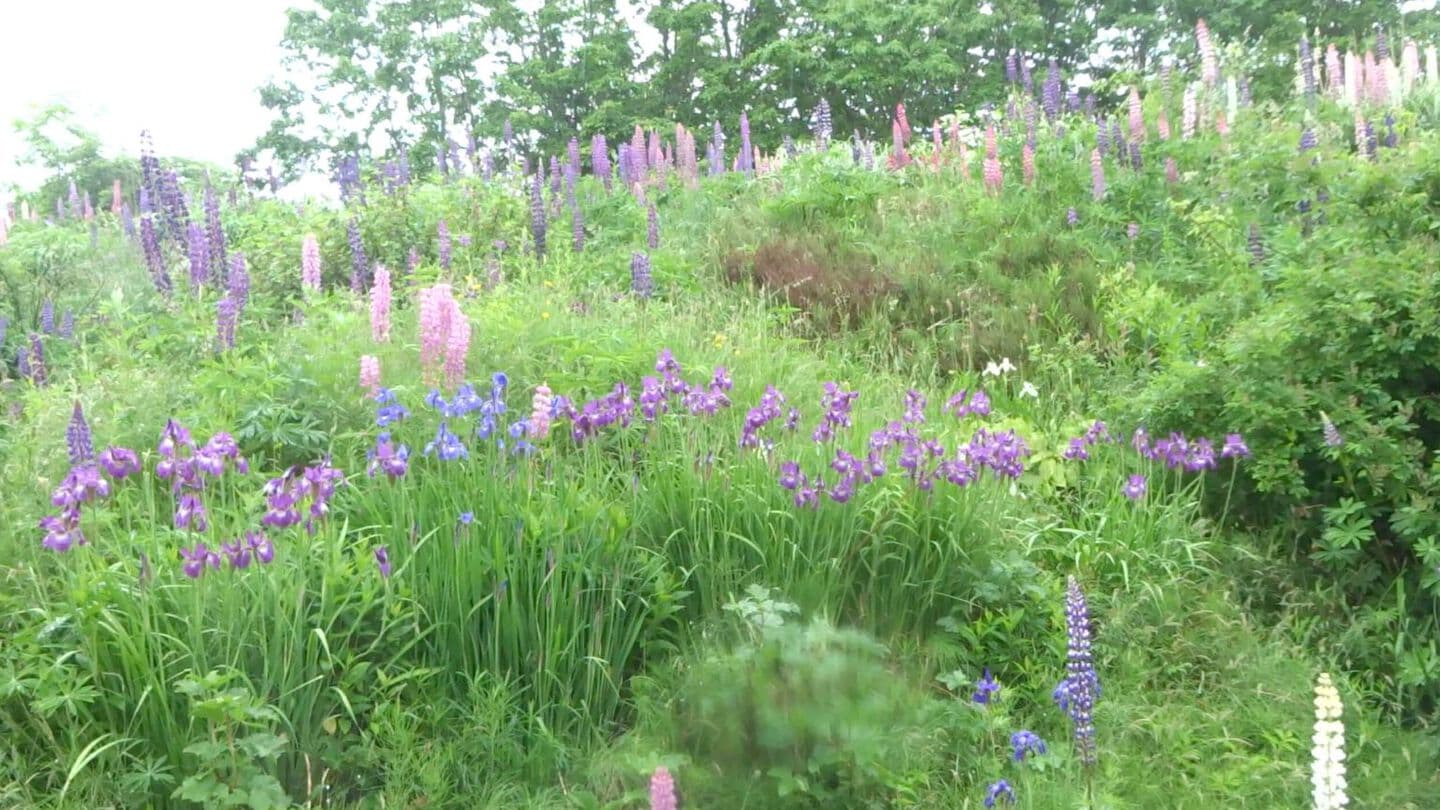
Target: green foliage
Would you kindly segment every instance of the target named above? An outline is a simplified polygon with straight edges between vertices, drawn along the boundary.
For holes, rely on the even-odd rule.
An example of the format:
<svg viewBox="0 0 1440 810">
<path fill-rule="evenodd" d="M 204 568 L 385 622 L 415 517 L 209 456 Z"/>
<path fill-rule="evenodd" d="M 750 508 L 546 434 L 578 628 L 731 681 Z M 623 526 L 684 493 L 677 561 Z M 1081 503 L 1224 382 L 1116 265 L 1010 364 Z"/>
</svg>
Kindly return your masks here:
<svg viewBox="0 0 1440 810">
<path fill-rule="evenodd" d="M 289 807 L 291 803 L 279 781 L 266 770 L 286 747 L 285 737 L 270 730 L 279 719 L 278 713 L 261 702 L 244 686 L 229 687 L 235 673 L 211 671 L 200 677 L 182 679 L 176 685 L 176 691 L 190 699 L 191 716 L 203 726 L 204 735 L 184 748 L 184 753 L 195 760 L 194 770 L 175 790 L 173 797 L 208 807 L 244 807 L 260 810 Z"/>
<path fill-rule="evenodd" d="M 800 625 L 782 624 L 765 627 L 762 636 L 754 642 L 700 661 L 689 675 L 676 702 L 677 743 L 693 760 L 711 765 L 736 784 L 733 793 L 754 792 L 739 787 L 760 777 L 760 792 L 792 806 L 871 806 L 888 782 L 909 767 L 908 752 L 919 729 L 920 695 L 886 667 L 881 646 L 862 635 L 817 622 Z"/>
</svg>

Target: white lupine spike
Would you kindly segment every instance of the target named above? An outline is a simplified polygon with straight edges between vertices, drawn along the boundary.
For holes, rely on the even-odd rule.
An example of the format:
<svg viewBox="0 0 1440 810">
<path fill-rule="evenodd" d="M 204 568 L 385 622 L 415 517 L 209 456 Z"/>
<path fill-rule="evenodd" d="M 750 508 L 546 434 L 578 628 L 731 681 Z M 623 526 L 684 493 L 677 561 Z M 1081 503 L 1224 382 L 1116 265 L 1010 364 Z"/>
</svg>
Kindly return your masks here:
<svg viewBox="0 0 1440 810">
<path fill-rule="evenodd" d="M 1344 744 L 1344 727 L 1341 718 L 1343 707 L 1338 693 L 1328 673 L 1321 673 L 1316 681 L 1314 702 L 1315 720 L 1313 737 L 1311 779 L 1314 810 L 1339 810 L 1348 804 Z"/>
</svg>

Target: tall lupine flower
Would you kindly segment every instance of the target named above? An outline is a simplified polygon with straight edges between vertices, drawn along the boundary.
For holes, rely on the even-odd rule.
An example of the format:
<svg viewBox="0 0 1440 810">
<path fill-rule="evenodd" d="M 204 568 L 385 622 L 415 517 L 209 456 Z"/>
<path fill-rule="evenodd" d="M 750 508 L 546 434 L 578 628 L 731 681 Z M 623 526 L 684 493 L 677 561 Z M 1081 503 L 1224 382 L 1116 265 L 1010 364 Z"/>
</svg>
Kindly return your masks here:
<svg viewBox="0 0 1440 810">
<path fill-rule="evenodd" d="M 740 172 L 751 174 L 755 173 L 755 151 L 750 144 L 750 117 L 742 111 L 740 115 Z"/>
<path fill-rule="evenodd" d="M 1022 149 L 1022 163 L 1023 181 L 1026 186 L 1034 185 L 1035 177 L 1035 164 L 1034 147 L 1029 143 L 1025 143 Z"/>
<path fill-rule="evenodd" d="M 153 213 L 147 212 L 141 216 L 140 231 L 142 247 L 151 276 L 158 292 L 167 297 L 171 294 L 173 287 L 156 228 Z M 142 190 L 141 197 L 143 211 L 146 207 L 147 194 Z"/>
<path fill-rule="evenodd" d="M 1092 150 L 1090 159 L 1092 179 L 1092 198 L 1097 201 L 1101 200 L 1105 196 L 1106 188 L 1103 160 L 1100 152 L 1098 148 Z"/>
<path fill-rule="evenodd" d="M 815 114 L 815 124 L 814 135 L 821 149 L 827 148 L 833 135 L 831 108 L 827 100 L 823 98 L 818 103 Z"/>
<path fill-rule="evenodd" d="M 69 182 L 69 187 L 66 210 L 70 219 L 75 219 L 81 218 L 82 210 L 81 199 L 75 182 L 72 178 Z"/>
<path fill-rule="evenodd" d="M 901 169 L 910 163 L 910 158 L 906 152 L 904 130 L 899 119 L 893 119 L 892 124 L 892 151 L 888 163 L 890 169 Z"/>
<path fill-rule="evenodd" d="M 572 219 L 572 238 L 573 248 L 577 253 L 583 251 L 585 242 L 584 216 L 575 193 L 571 191 L 569 202 Z"/>
<path fill-rule="evenodd" d="M 1079 216 L 1077 211 L 1073 206 L 1067 210 L 1066 220 L 1069 227 L 1076 227 L 1079 223 Z"/>
<path fill-rule="evenodd" d="M 1315 148 L 1318 144 L 1314 131 L 1307 126 L 1303 131 L 1299 141 L 1298 150 L 1301 154 Z"/>
<path fill-rule="evenodd" d="M 39 323 L 41 332 L 48 335 L 54 334 L 56 330 L 55 309 L 54 303 L 52 299 L 45 299 L 42 305 L 39 318 Z"/>
<path fill-rule="evenodd" d="M 112 186 L 112 192 L 111 213 L 117 216 L 120 214 L 122 205 L 124 201 L 123 188 L 121 180 L 118 177 L 114 179 Z"/>
<path fill-rule="evenodd" d="M 230 267 L 228 279 L 228 286 L 229 296 L 234 299 L 237 310 L 237 315 L 242 314 L 248 303 L 250 280 L 246 260 L 244 254 L 236 251 L 230 258 Z"/>
<path fill-rule="evenodd" d="M 1400 68 L 1402 84 L 1402 92 L 1408 93 L 1419 78 L 1420 74 L 1420 62 L 1418 46 L 1413 40 L 1406 40 L 1402 52 Z"/>
<path fill-rule="evenodd" d="M 365 251 L 359 224 L 357 218 L 351 217 L 347 226 L 347 235 L 352 254 L 352 270 L 350 280 L 350 287 L 352 292 L 358 294 L 363 292 L 369 269 L 369 261 Z"/>
<path fill-rule="evenodd" d="M 319 291 L 321 286 L 322 264 L 320 249 L 317 237 L 312 233 L 306 235 L 302 241 L 301 256 L 301 281 L 303 289 L 311 291 Z"/>
<path fill-rule="evenodd" d="M 193 221 L 188 224 L 187 231 L 187 243 L 190 274 L 190 279 L 192 290 L 197 290 L 209 281 L 209 247 L 207 238 L 201 226 Z"/>
<path fill-rule="evenodd" d="M 608 146 L 604 135 L 598 133 L 592 137 L 592 150 L 591 157 L 592 173 L 601 180 L 607 194 L 611 193 L 612 187 L 611 168 L 608 153 Z"/>
<path fill-rule="evenodd" d="M 83 411 L 80 401 L 76 399 L 71 418 L 66 431 L 66 438 L 70 461 L 73 467 L 93 462 L 95 459 L 91 431 Z"/>
<path fill-rule="evenodd" d="M 3 347 L 10 323 L 9 317 L 0 314 L 0 347 Z M 3 362 L 3 357 L 0 357 L 0 362 Z"/>
<path fill-rule="evenodd" d="M 373 340 L 378 343 L 388 342 L 390 338 L 392 293 L 391 276 L 389 270 L 382 265 L 377 264 L 374 276 L 374 280 L 370 293 L 370 320 Z"/>
<path fill-rule="evenodd" d="M 223 266 L 227 259 L 226 240 L 220 216 L 220 207 L 219 200 L 214 188 L 207 178 L 204 201 L 204 209 L 206 216 L 206 233 L 209 261 L 215 266 Z"/>
<path fill-rule="evenodd" d="M 1061 112 L 1062 94 L 1059 64 L 1052 57 L 1049 61 L 1044 82 L 1042 88 L 1042 104 L 1047 119 L 1053 121 L 1058 118 Z"/>
<path fill-rule="evenodd" d="M 1343 438 L 1334 424 L 1326 413 L 1322 411 L 1321 414 L 1323 439 L 1326 445 L 1333 448 L 1341 446 L 1344 442 Z"/>
<path fill-rule="evenodd" d="M 912 136 L 912 131 L 908 120 L 905 106 L 903 102 L 896 104 L 896 111 L 895 120 L 899 124 L 900 132 L 904 144 L 908 144 Z"/>
<path fill-rule="evenodd" d="M 985 139 L 986 156 L 983 167 L 984 182 L 987 190 L 997 194 L 1001 189 L 1003 184 L 1003 175 L 998 156 L 997 134 L 993 122 L 987 128 Z"/>
<path fill-rule="evenodd" d="M 1326 91 L 1329 96 L 1337 98 L 1343 94 L 1344 86 L 1341 57 L 1336 45 L 1332 42 L 1326 48 L 1324 59 L 1325 79 Z"/>
<path fill-rule="evenodd" d="M 1314 810 L 1342 810 L 1348 803 L 1344 743 L 1343 704 L 1329 674 L 1321 673 L 1317 679 L 1314 702 L 1315 712 L 1311 774 L 1313 805 Z"/>
<path fill-rule="evenodd" d="M 233 298 L 228 294 L 217 301 L 217 348 L 222 351 L 234 347 L 236 336 L 236 328 L 239 312 L 239 307 Z"/>
<path fill-rule="evenodd" d="M 528 435 L 532 440 L 539 441 L 547 438 L 551 427 L 554 404 L 554 399 L 550 388 L 543 383 L 536 388 L 532 400 L 531 414 L 526 423 L 526 430 Z"/>
<path fill-rule="evenodd" d="M 1128 113 L 1129 135 L 1132 142 L 1136 144 L 1143 143 L 1145 136 L 1145 130 L 1142 101 L 1137 87 L 1131 86 L 1128 98 Z"/>
<path fill-rule="evenodd" d="M 543 196 L 541 173 L 537 171 L 534 175 L 531 186 L 531 229 L 537 258 L 543 258 L 546 250 L 546 230 L 547 226 L 545 206 Z"/>
<path fill-rule="evenodd" d="M 121 222 L 122 230 L 126 237 L 132 239 L 136 238 L 137 232 L 133 214 L 128 201 L 122 203 L 120 218 Z"/>
<path fill-rule="evenodd" d="M 381 367 L 378 357 L 371 355 L 362 355 L 359 360 L 359 383 L 360 387 L 368 389 L 372 397 L 376 396 L 380 390 L 381 376 Z"/>
<path fill-rule="evenodd" d="M 1201 18 L 1197 20 L 1195 32 L 1197 46 L 1201 59 L 1201 68 L 1202 78 L 1206 86 L 1214 86 L 1218 80 L 1219 76 L 1218 64 L 1215 51 L 1205 19 Z"/>
<path fill-rule="evenodd" d="M 1298 89 L 1305 98 L 1307 103 L 1313 101 L 1316 94 L 1317 86 L 1314 56 L 1311 44 L 1303 33 L 1299 45 L 1299 58 L 1297 62 L 1297 68 L 1299 72 L 1298 83 Z"/>
<path fill-rule="evenodd" d="M 1194 137 L 1198 124 L 1198 100 L 1196 86 L 1192 84 L 1187 86 L 1184 92 L 1182 103 L 1182 140 L 1189 140 Z"/>
<path fill-rule="evenodd" d="M 1160 141 L 1164 142 L 1169 140 L 1171 136 L 1171 129 L 1166 110 L 1163 105 L 1159 112 L 1157 120 L 1157 128 Z"/>
<path fill-rule="evenodd" d="M 660 245 L 660 236 L 658 211 L 653 203 L 648 206 L 647 215 L 647 245 L 650 250 L 658 250 Z"/>
<path fill-rule="evenodd" d="M 676 810 L 678 805 L 673 777 L 665 767 L 659 766 L 653 773 L 650 782 L 650 810 Z"/>
<path fill-rule="evenodd" d="M 427 384 L 434 384 L 438 377 L 438 367 L 444 356 L 454 308 L 450 285 L 446 284 L 437 284 L 419 291 L 419 304 L 420 360 L 424 379 Z"/>
<path fill-rule="evenodd" d="M 1388 44 L 1388 39 L 1383 28 L 1377 28 L 1376 33 L 1376 44 L 1375 51 L 1378 58 L 1383 61 L 1390 59 L 1390 50 Z"/>
<path fill-rule="evenodd" d="M 1073 726 L 1073 737 L 1077 755 L 1085 767 L 1094 767 L 1097 756 L 1092 712 L 1100 693 L 1099 681 L 1093 665 L 1090 619 L 1085 597 L 1074 575 L 1067 579 L 1066 610 L 1067 640 L 1067 675 L 1055 692 L 1056 701 L 1071 718 Z"/>
<path fill-rule="evenodd" d="M 82 217 L 87 221 L 92 221 L 95 217 L 95 213 L 90 196 L 89 190 L 86 190 L 82 196 Z"/>
<path fill-rule="evenodd" d="M 632 286 L 632 292 L 642 298 L 650 298 L 654 291 L 654 283 L 651 271 L 649 255 L 643 252 L 637 251 L 632 254 L 631 268 Z"/>
<path fill-rule="evenodd" d="M 452 258 L 452 241 L 446 220 L 442 216 L 437 225 L 438 255 L 441 267 L 446 270 L 450 269 Z"/>
</svg>

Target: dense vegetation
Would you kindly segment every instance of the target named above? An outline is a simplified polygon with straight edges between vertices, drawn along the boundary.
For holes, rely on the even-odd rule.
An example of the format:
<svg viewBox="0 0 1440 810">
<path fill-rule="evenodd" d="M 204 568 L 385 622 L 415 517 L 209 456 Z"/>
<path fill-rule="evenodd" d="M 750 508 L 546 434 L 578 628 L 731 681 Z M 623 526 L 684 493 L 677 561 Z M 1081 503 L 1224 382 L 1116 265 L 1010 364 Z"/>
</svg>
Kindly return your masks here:
<svg viewBox="0 0 1440 810">
<path fill-rule="evenodd" d="M 1052 87 L 1006 86 L 1000 105 L 914 129 L 897 108 L 888 147 L 827 132 L 769 154 L 748 149 L 749 123 L 720 132 L 706 160 L 685 128 L 637 134 L 614 153 L 588 136 L 544 167 L 512 146 L 468 167 L 421 173 L 392 160 L 342 165 L 343 206 L 291 205 L 143 154 L 113 213 L 82 189 L 0 219 L 1 524 L 0 551 L 0 797 L 7 806 L 639 807 L 705 807 L 1300 807 L 1312 800 L 1312 725 L 1339 684 L 1350 795 L 1358 807 L 1431 808 L 1440 792 L 1440 599 L 1436 512 L 1440 470 L 1440 83 L 1434 51 L 1408 44 L 1351 62 L 1307 42 L 1298 93 L 1268 103 L 1230 95 L 1203 27 L 1199 70 L 1139 83 L 1121 108 L 1090 113 Z"/>
</svg>

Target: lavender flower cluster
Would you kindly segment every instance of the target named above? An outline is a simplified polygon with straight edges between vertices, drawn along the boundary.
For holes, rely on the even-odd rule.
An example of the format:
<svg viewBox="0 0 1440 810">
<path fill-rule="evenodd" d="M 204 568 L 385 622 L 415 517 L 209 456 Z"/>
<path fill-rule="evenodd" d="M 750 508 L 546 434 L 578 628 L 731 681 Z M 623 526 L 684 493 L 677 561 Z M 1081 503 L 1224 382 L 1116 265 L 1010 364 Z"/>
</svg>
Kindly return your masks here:
<svg viewBox="0 0 1440 810">
<path fill-rule="evenodd" d="M 939 479 L 961 488 L 977 482 L 987 468 L 996 478 L 1016 479 L 1024 472 L 1024 461 L 1032 452 L 1024 440 L 1013 430 L 993 431 L 983 427 L 976 429 L 969 440 L 948 453 L 941 441 L 923 436 L 917 426 L 925 423 L 925 399 L 918 391 L 907 391 L 904 417 L 870 434 L 867 454 L 863 459 L 844 449 L 837 448 L 829 467 L 838 477 L 828 487 L 822 475 L 811 476 L 801 471 L 799 463 L 792 460 L 780 464 L 779 486 L 794 493 L 795 506 L 818 508 L 822 493 L 838 504 L 848 502 L 860 487 L 886 475 L 892 463 L 921 491 L 930 492 Z M 826 383 L 822 404 L 826 411 L 811 437 L 816 444 L 833 440 L 837 430 L 851 426 L 851 409 L 859 392 L 842 390 L 834 383 Z M 945 409 L 958 419 L 991 414 L 990 399 L 982 390 L 960 392 L 950 398 Z M 774 413 L 773 402 L 766 413 Z"/>
<path fill-rule="evenodd" d="M 58 552 L 65 552 L 76 545 L 85 545 L 86 541 L 81 526 L 82 508 L 85 503 L 95 503 L 110 497 L 112 485 L 140 471 L 139 459 L 134 451 L 123 447 L 109 447 L 96 458 L 93 450 L 92 435 L 81 406 L 77 401 L 66 434 L 71 468 L 52 493 L 51 503 L 60 510 L 58 514 L 46 516 L 39 521 L 39 528 L 46 531 L 41 545 Z"/>
<path fill-rule="evenodd" d="M 318 523 L 328 515 L 330 500 L 334 494 L 337 484 L 343 482 L 344 476 L 340 470 L 332 466 L 327 458 L 316 465 L 289 468 L 285 473 L 268 481 L 262 491 L 267 500 L 267 510 L 261 521 L 266 526 L 281 529 L 299 524 L 302 520 L 301 509 L 305 509 L 304 525 L 308 533 L 314 534 Z"/>
</svg>

